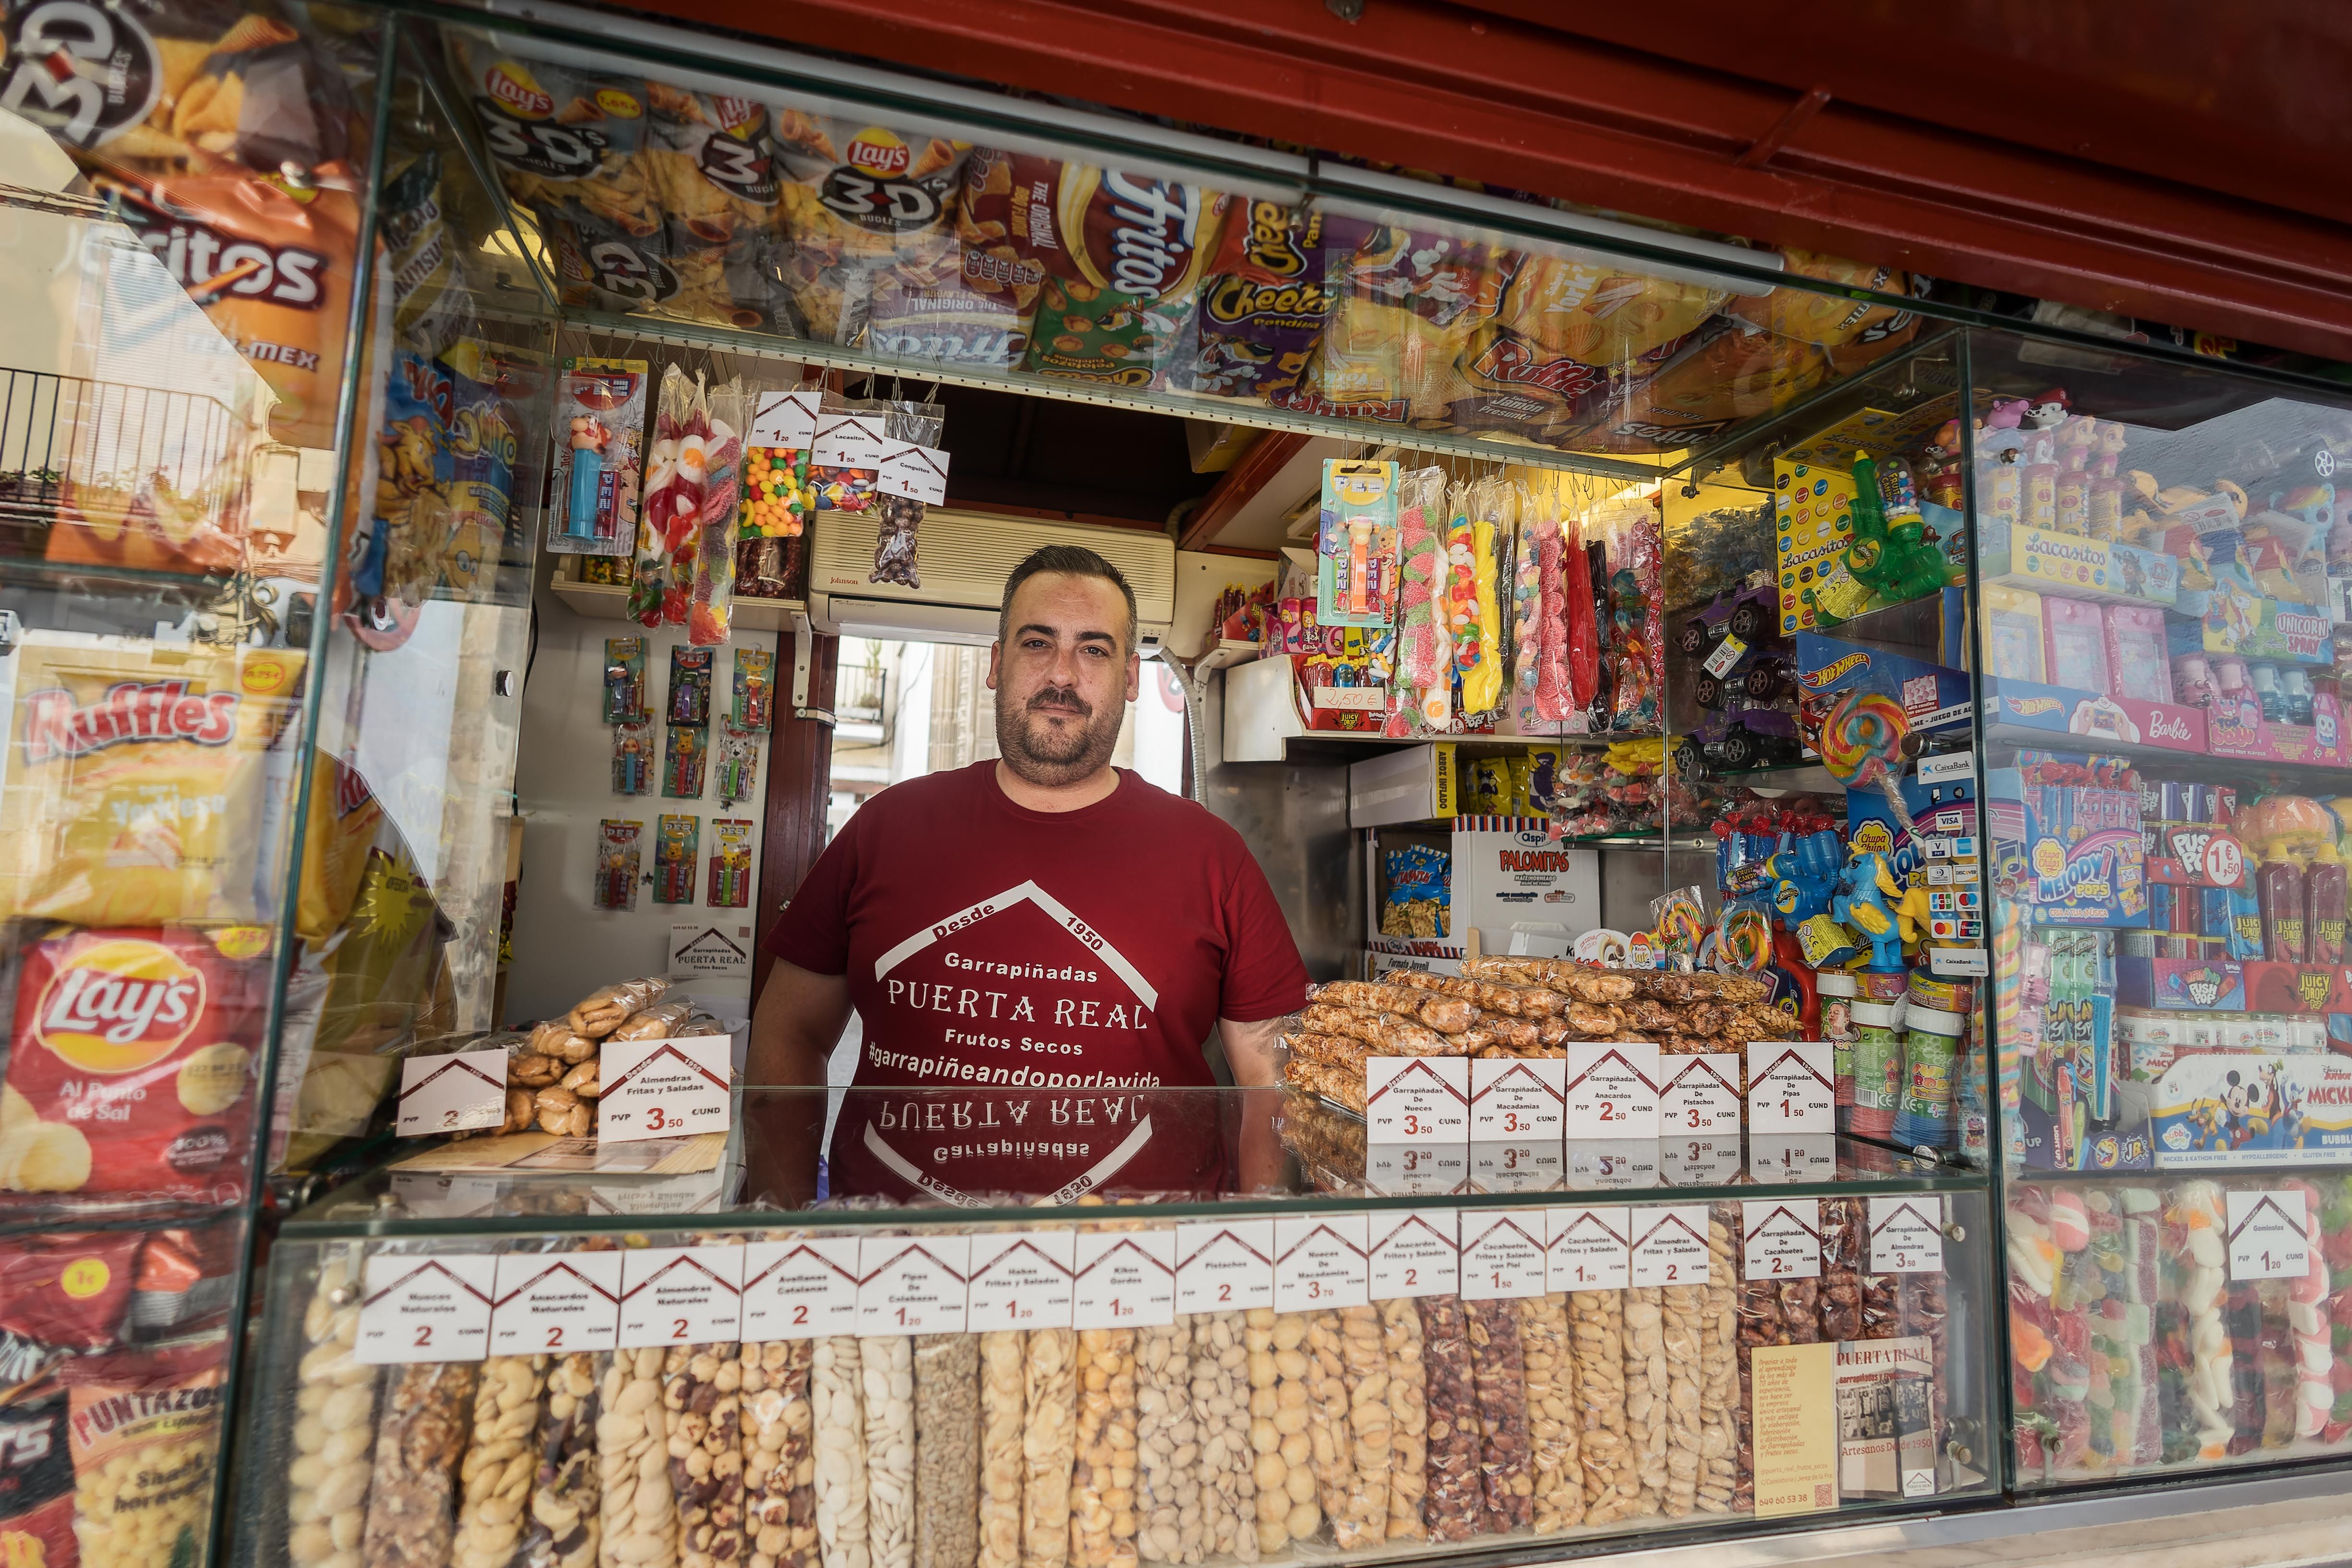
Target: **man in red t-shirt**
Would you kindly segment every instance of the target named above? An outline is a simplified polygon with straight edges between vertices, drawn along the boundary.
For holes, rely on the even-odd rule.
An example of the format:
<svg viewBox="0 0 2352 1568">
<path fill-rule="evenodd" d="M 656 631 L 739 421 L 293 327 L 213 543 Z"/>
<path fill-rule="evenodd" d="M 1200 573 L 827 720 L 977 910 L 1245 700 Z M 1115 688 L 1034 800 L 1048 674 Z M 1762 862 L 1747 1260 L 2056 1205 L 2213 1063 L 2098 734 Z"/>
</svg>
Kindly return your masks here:
<svg viewBox="0 0 2352 1568">
<path fill-rule="evenodd" d="M 1127 705 L 1138 693 L 1135 594 L 1113 565 L 1088 549 L 1055 545 L 1034 552 L 1010 574 L 990 666 L 1000 758 L 896 785 L 866 802 L 809 872 L 767 943 L 774 960 L 751 1023 L 748 1074 L 752 1084 L 817 1084 L 853 1007 L 865 1034 L 854 1083 L 859 1090 L 923 1089 L 923 1095 L 854 1094 L 839 1121 L 831 1161 L 835 1192 L 928 1192 L 952 1199 L 987 1191 L 1198 1186 L 1218 1179 L 1223 1140 L 1202 1096 L 1150 1096 L 1150 1090 L 1213 1082 L 1202 1049 L 1213 1029 L 1238 1084 L 1272 1084 L 1277 1019 L 1301 1006 L 1307 976 L 1264 874 L 1236 832 L 1205 810 L 1109 766 Z"/>
</svg>

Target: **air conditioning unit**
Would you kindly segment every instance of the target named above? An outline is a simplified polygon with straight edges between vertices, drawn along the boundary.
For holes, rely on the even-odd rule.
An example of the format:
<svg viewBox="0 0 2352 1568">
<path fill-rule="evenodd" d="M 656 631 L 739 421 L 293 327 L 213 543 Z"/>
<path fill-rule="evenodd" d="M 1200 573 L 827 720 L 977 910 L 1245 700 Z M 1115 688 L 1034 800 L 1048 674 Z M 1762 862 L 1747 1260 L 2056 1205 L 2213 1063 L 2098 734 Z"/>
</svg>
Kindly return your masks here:
<svg viewBox="0 0 2352 1568">
<path fill-rule="evenodd" d="M 827 510 L 812 519 L 808 597 L 811 623 L 821 632 L 886 640 L 912 640 L 986 644 L 994 641 L 1004 584 L 1015 566 L 1035 549 L 1050 544 L 1080 545 L 1102 556 L 1122 573 L 1137 595 L 1139 643 L 1148 650 L 1157 646 L 1173 621 L 1175 542 L 1165 533 L 1057 524 L 933 507 L 920 526 L 918 568 L 920 589 L 872 581 L 878 517 Z"/>
</svg>

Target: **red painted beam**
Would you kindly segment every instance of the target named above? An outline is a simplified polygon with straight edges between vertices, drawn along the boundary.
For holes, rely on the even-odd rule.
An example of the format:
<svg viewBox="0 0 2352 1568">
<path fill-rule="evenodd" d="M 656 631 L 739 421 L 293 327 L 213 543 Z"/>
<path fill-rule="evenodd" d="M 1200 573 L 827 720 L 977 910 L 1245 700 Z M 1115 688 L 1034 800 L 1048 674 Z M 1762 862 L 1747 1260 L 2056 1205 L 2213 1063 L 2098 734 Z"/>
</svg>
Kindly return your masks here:
<svg viewBox="0 0 2352 1568">
<path fill-rule="evenodd" d="M 1247 502 L 1274 479 L 1310 439 L 1307 435 L 1286 432 L 1267 431 L 1241 454 L 1184 521 L 1178 542 L 1179 549 L 1196 550 L 1210 545 Z"/>
<path fill-rule="evenodd" d="M 1074 0 L 806 0 L 784 9 L 745 0 L 663 0 L 666 16 L 1105 105 L 1818 251 L 2352 361 L 2352 227 L 2011 143 L 1987 140 L 1832 98 L 1759 167 L 1740 168 L 1738 158 L 1775 129 L 1790 106 L 1788 89 L 1428 0 L 1371 0 L 1360 24 L 1342 23 L 1318 0 L 1132 0 L 1116 7 Z"/>
</svg>

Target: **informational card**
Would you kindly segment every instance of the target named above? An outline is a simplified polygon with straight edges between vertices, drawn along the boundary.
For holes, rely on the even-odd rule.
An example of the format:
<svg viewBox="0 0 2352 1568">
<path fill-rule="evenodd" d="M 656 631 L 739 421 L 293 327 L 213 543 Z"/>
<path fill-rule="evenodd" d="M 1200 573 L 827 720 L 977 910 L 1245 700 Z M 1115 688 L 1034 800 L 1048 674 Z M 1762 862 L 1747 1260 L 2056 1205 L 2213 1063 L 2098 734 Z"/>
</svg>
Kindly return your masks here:
<svg viewBox="0 0 2352 1568">
<path fill-rule="evenodd" d="M 603 1042 L 601 1063 L 603 1094 L 599 1103 L 597 1132 L 600 1142 L 616 1143 L 726 1132 L 730 1122 L 730 1037 L 708 1037 Z"/>
<path fill-rule="evenodd" d="M 1072 1326 L 1081 1330 L 1161 1326 L 1173 1322 L 1175 1312 L 1176 1231 L 1172 1225 L 1108 1233 L 1083 1232 L 1076 1233 Z"/>
<path fill-rule="evenodd" d="M 507 1052 L 501 1050 L 404 1059 L 396 1123 L 396 1134 L 405 1138 L 500 1126 L 505 1118 Z"/>
<path fill-rule="evenodd" d="M 1549 1291 L 1623 1290 L 1631 1284 L 1631 1250 L 1629 1224 L 1635 1211 L 1626 1207 L 1556 1207 L 1546 1211 Z"/>
<path fill-rule="evenodd" d="M 1276 1225 L 1275 1310 L 1281 1312 L 1311 1312 L 1369 1304 L 1368 1250 L 1368 1216 L 1358 1213 L 1276 1217 Z"/>
<path fill-rule="evenodd" d="M 971 1238 L 927 1230 L 912 1237 L 866 1237 L 861 1243 L 857 1332 L 866 1335 L 967 1333 L 967 1281 Z"/>
<path fill-rule="evenodd" d="M 1470 1140 L 1475 1144 L 1483 1142 L 1549 1140 L 1556 1144 L 1563 1134 L 1566 1062 L 1559 1059 L 1475 1059 L 1469 1061 L 1471 1102 Z"/>
<path fill-rule="evenodd" d="M 1042 1231 L 986 1233 L 971 1237 L 968 1312 L 969 1333 L 1071 1327 L 1076 1233 L 1066 1229 Z"/>
<path fill-rule="evenodd" d="M 1777 1134 L 1835 1132 L 1835 1081 L 1832 1046 L 1826 1042 L 1759 1042 L 1748 1045 L 1748 1124 L 1751 1134 Z"/>
<path fill-rule="evenodd" d="M 1540 1193 L 1561 1189 L 1565 1181 L 1565 1156 L 1562 1145 L 1555 1140 L 1539 1143 L 1514 1142 L 1474 1142 L 1469 1147 L 1472 1190 L 1488 1193 Z"/>
<path fill-rule="evenodd" d="M 1365 1185 L 1376 1196 L 1444 1196 L 1466 1190 L 1468 1173 L 1467 1145 L 1457 1144 L 1370 1144 L 1367 1146 Z"/>
<path fill-rule="evenodd" d="M 1459 1213 L 1454 1209 L 1382 1210 L 1368 1217 L 1370 1240 L 1370 1299 L 1376 1301 L 1457 1293 L 1460 1283 Z"/>
<path fill-rule="evenodd" d="M 1708 1210 L 1705 1204 L 1637 1207 L 1630 1210 L 1631 1283 L 1641 1288 L 1704 1284 L 1710 1283 L 1710 1256 L 1707 1245 Z"/>
<path fill-rule="evenodd" d="M 2229 1278 L 2233 1281 L 2304 1277 L 2309 1272 L 2311 1239 L 2305 1193 L 2294 1187 L 2271 1190 L 2231 1191 L 2226 1194 L 2229 1249 Z"/>
<path fill-rule="evenodd" d="M 756 446 L 808 449 L 814 441 L 822 399 L 822 392 L 814 387 L 761 393 L 746 444 Z"/>
<path fill-rule="evenodd" d="M 1461 1221 L 1461 1295 L 1467 1301 L 1507 1300 L 1542 1295 L 1547 1290 L 1544 1211 L 1538 1209 L 1512 1210 L 1474 1209 L 1464 1212 Z"/>
<path fill-rule="evenodd" d="M 614 1349 L 622 1284 L 622 1253 L 618 1249 L 557 1253 L 507 1253 L 498 1257 L 488 1354 L 553 1354 Z"/>
<path fill-rule="evenodd" d="M 1367 1138 L 1372 1144 L 1463 1144 L 1469 1140 L 1469 1061 L 1461 1058 L 1370 1057 L 1365 1061 Z"/>
<path fill-rule="evenodd" d="M 1736 1141 L 1742 1126 L 1742 1072 L 1739 1056 L 1730 1053 L 1709 1053 L 1687 1056 L 1661 1056 L 1660 1136 L 1669 1138 L 1727 1134 Z"/>
<path fill-rule="evenodd" d="M 1274 1269 L 1276 1222 L 1270 1218 L 1181 1223 L 1176 1229 L 1176 1270 L 1177 1310 L 1185 1313 L 1272 1309 L 1275 1303 Z"/>
<path fill-rule="evenodd" d="M 821 413 L 811 445 L 812 465 L 871 470 L 878 468 L 885 437 L 882 420 L 877 415 L 844 413 Z"/>
<path fill-rule="evenodd" d="M 1754 1497 L 1756 1516 L 1769 1518 L 1828 1510 L 1836 1506 L 1838 1447 L 1835 1411 L 1836 1344 L 1820 1343 L 1756 1347 L 1750 1364 L 1751 1436 L 1754 1453 Z"/>
<path fill-rule="evenodd" d="M 1657 1138 L 1660 1134 L 1659 1048 L 1653 1042 L 1571 1042 L 1565 1046 L 1564 1133 L 1568 1139 Z"/>
<path fill-rule="evenodd" d="M 1742 1202 L 1743 1280 L 1786 1280 L 1820 1277 L 1822 1243 L 1818 1198 L 1774 1198 Z"/>
<path fill-rule="evenodd" d="M 625 1249 L 618 1347 L 626 1348 L 727 1342 L 740 1337 L 740 1292 L 745 1249 L 744 1246 Z"/>
<path fill-rule="evenodd" d="M 1868 1270 L 1873 1273 L 1941 1272 L 1944 1267 L 1942 1211 L 1943 1198 L 1936 1194 L 1868 1197 L 1866 1212 L 1869 1228 Z"/>
<path fill-rule="evenodd" d="M 860 1239 L 855 1237 L 822 1237 L 750 1243 L 745 1249 L 740 1337 L 751 1342 L 817 1338 L 856 1333 Z"/>
<path fill-rule="evenodd" d="M 488 1354 L 497 1260 L 493 1255 L 423 1255 L 377 1252 L 369 1256 L 364 1263 L 356 1357 L 362 1364 L 478 1361 Z"/>
<path fill-rule="evenodd" d="M 1837 1173 L 1836 1135 L 1829 1133 L 1780 1134 L 1751 1132 L 1748 1141 L 1748 1175 L 1758 1185 L 1785 1185 L 1834 1180 Z"/>
<path fill-rule="evenodd" d="M 902 440 L 886 438 L 881 446 L 875 489 L 880 493 L 911 498 L 930 505 L 941 505 L 945 503 L 950 455 L 945 451 Z"/>
</svg>

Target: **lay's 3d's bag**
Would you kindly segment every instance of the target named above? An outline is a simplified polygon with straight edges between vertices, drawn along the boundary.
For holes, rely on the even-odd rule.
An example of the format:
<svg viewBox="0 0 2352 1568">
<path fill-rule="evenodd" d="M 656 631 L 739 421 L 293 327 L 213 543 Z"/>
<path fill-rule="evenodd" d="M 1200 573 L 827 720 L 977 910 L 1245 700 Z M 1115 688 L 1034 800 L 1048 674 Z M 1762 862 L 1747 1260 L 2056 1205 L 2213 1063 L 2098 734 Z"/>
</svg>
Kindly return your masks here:
<svg viewBox="0 0 2352 1568">
<path fill-rule="evenodd" d="M 813 113 L 779 104 L 769 110 L 780 175 L 778 204 L 781 278 L 807 337 L 824 341 L 852 341 L 866 326 L 866 308 L 881 278 L 894 268 L 917 278 L 936 275 L 955 245 L 958 203 L 969 144 L 920 130 Z"/>
</svg>

